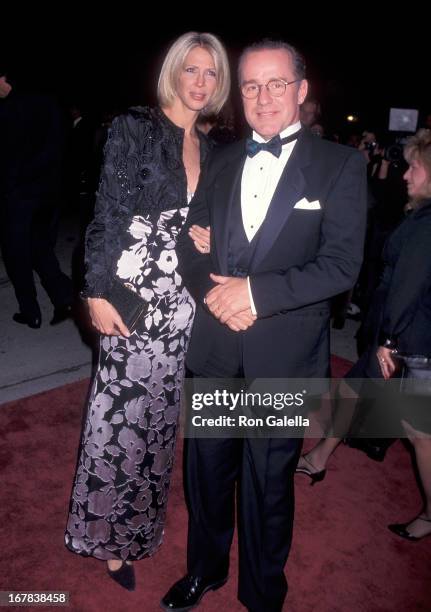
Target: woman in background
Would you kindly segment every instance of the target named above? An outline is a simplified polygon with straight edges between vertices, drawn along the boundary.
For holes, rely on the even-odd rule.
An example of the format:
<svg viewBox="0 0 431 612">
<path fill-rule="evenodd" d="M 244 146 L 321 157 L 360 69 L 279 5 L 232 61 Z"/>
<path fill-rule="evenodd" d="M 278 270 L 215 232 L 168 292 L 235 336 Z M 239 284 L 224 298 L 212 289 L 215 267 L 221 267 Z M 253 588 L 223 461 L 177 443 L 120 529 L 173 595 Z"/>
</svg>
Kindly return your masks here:
<svg viewBox="0 0 431 612">
<path fill-rule="evenodd" d="M 431 376 L 431 139 L 431 130 L 419 130 L 417 134 L 408 139 L 403 153 L 410 166 L 404 176 L 408 188 L 410 213 L 392 234 L 386 243 L 383 252 L 384 269 L 380 283 L 374 294 L 366 326 L 368 330 L 369 346 L 341 383 L 339 389 L 340 401 L 345 405 L 356 400 L 355 379 L 388 379 L 395 375 L 399 367 L 395 354 L 419 356 L 428 361 L 429 372 Z M 430 399 L 399 394 L 403 429 L 413 446 L 424 497 L 424 509 L 410 522 L 388 526 L 395 534 L 410 540 L 416 540 L 431 534 L 431 418 Z M 328 461 L 342 437 L 327 437 L 300 458 L 297 471 L 310 477 L 313 483 L 324 478 Z"/>
</svg>

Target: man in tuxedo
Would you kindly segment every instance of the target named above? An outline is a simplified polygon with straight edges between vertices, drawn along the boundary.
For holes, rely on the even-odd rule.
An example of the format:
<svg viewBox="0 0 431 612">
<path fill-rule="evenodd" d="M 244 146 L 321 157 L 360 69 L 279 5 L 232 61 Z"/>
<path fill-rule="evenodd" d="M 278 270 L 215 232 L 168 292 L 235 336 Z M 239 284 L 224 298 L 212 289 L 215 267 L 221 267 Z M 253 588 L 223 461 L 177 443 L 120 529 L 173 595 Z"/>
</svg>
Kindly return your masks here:
<svg viewBox="0 0 431 612">
<path fill-rule="evenodd" d="M 324 141 L 300 126 L 299 111 L 307 93 L 304 61 L 298 52 L 285 42 L 263 41 L 245 49 L 240 59 L 239 78 L 246 120 L 253 131 L 253 139 L 238 142 L 214 153 L 200 183 L 177 248 L 181 275 L 198 305 L 186 363 L 196 378 L 321 378 L 329 375 L 329 332 L 330 298 L 353 287 L 361 265 L 366 212 L 366 181 L 363 157 L 355 150 Z M 238 481 L 239 599 L 249 610 L 264 612 L 281 611 L 287 590 L 284 568 L 292 540 L 294 475 L 301 448 L 301 439 L 189 439 L 186 458 L 186 488 L 189 513 L 188 574 L 174 585 L 161 601 L 165 610 L 192 609 L 208 590 L 221 587 L 227 579 L 230 547 L 234 530 L 235 486 Z M 211 226 L 211 253 L 198 253 L 186 231 L 193 225 Z"/>
</svg>

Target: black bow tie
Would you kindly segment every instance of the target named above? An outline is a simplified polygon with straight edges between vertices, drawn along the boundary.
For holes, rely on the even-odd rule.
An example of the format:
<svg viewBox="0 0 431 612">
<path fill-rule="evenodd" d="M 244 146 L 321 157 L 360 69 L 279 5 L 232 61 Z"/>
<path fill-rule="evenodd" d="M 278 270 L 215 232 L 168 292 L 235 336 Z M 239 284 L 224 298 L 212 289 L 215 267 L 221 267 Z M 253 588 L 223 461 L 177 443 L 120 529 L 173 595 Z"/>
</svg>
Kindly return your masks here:
<svg viewBox="0 0 431 612">
<path fill-rule="evenodd" d="M 298 130 L 297 132 L 281 139 L 279 134 L 277 135 L 270 140 L 266 142 L 258 142 L 252 139 L 253 138 L 248 138 L 246 142 L 246 152 L 249 157 L 253 157 L 260 151 L 267 151 L 279 158 L 281 154 L 283 145 L 293 141 L 297 139 L 301 130 Z"/>
</svg>

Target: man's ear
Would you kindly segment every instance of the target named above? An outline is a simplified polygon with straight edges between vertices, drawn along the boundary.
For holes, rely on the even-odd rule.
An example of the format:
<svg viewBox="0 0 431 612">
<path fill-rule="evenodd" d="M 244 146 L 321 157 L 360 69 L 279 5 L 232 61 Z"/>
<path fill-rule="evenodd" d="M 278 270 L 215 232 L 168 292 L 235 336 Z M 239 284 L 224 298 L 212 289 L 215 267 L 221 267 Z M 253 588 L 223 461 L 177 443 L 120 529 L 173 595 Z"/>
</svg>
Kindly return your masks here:
<svg viewBox="0 0 431 612">
<path fill-rule="evenodd" d="M 298 92 L 298 104 L 300 105 L 304 102 L 308 92 L 308 81 L 305 79 L 303 79 L 300 84 Z"/>
</svg>

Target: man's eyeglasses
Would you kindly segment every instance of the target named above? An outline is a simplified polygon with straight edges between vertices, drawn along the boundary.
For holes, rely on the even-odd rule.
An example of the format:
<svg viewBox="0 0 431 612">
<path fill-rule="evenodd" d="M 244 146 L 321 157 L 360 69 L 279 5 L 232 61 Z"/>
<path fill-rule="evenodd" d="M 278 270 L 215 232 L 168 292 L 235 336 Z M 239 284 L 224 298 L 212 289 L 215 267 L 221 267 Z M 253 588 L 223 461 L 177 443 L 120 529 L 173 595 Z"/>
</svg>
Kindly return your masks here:
<svg viewBox="0 0 431 612">
<path fill-rule="evenodd" d="M 301 81 L 303 79 L 298 79 L 288 82 L 282 79 L 271 79 L 265 84 L 259 84 L 252 82 L 244 83 L 240 88 L 242 96 L 248 99 L 253 99 L 257 98 L 260 94 L 262 87 L 265 87 L 269 94 L 273 97 L 278 97 L 283 96 L 285 92 L 288 85 Z"/>
</svg>

